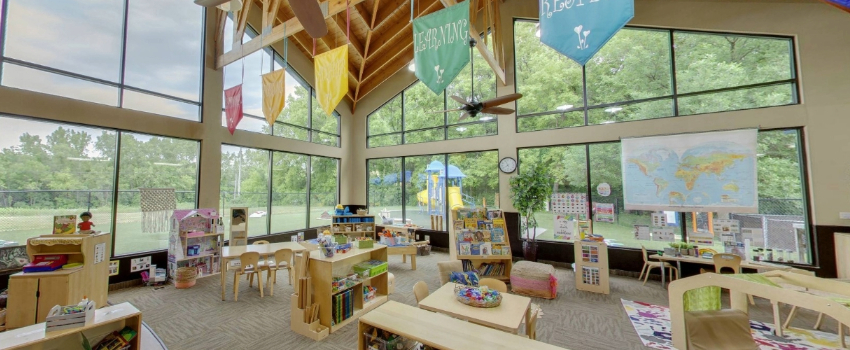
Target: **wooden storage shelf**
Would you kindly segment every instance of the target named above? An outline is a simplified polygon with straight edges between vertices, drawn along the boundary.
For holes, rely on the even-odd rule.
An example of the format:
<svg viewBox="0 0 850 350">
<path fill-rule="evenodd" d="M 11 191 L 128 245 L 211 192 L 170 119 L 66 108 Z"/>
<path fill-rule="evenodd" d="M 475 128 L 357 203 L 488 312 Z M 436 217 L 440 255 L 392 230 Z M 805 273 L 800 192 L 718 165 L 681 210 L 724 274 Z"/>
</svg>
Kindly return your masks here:
<svg viewBox="0 0 850 350">
<path fill-rule="evenodd" d="M 575 254 L 575 267 L 576 289 L 593 292 L 606 294 L 610 294 L 609 281 L 609 270 L 607 244 L 603 242 L 593 242 L 577 241 L 574 248 Z"/>
<path fill-rule="evenodd" d="M 337 216 L 332 216 L 331 233 L 335 235 L 340 234 L 357 234 L 362 235 L 369 234 L 373 240 L 376 240 L 376 223 L 373 215 L 351 215 Z M 372 221 L 368 222 L 342 222 L 341 219 L 348 219 L 351 218 L 372 218 Z M 357 225 L 367 225 L 371 227 L 371 230 L 353 230 Z M 345 228 L 351 228 L 352 230 L 346 231 Z"/>
<path fill-rule="evenodd" d="M 331 333 L 336 331 L 352 322 L 353 320 L 358 318 L 379 306 L 384 303 L 388 301 L 388 296 L 384 295 L 376 295 L 375 299 L 365 304 L 360 308 L 355 307 L 354 311 L 351 317 L 346 319 L 340 323 L 332 326 L 331 329 Z M 361 300 L 362 303 L 362 297 Z"/>
<path fill-rule="evenodd" d="M 512 256 L 491 255 L 487 256 L 477 255 L 458 255 L 456 259 L 463 260 L 512 260 Z"/>
</svg>

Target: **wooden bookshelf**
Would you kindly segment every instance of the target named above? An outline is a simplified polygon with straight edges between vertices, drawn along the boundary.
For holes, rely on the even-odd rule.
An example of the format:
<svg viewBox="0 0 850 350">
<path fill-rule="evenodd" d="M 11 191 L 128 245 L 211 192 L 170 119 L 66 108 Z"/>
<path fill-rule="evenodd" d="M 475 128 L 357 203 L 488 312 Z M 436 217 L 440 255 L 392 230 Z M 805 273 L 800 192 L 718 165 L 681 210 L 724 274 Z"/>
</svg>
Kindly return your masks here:
<svg viewBox="0 0 850 350">
<path fill-rule="evenodd" d="M 337 253 L 330 257 L 326 257 L 318 250 L 309 252 L 309 261 L 306 270 L 310 279 L 310 300 L 319 305 L 319 314 L 318 321 L 311 324 L 305 324 L 303 316 L 304 310 L 297 307 L 298 294 L 292 294 L 295 313 L 299 313 L 300 317 L 292 316 L 291 321 L 291 330 L 319 341 L 328 335 L 323 334 L 325 328 L 330 333 L 337 331 L 388 300 L 388 276 L 387 272 L 361 279 L 360 282 L 346 289 L 352 291 L 353 301 L 353 312 L 351 316 L 336 324 L 332 324 L 333 296 L 346 290 L 334 291 L 332 287 L 333 276 L 344 276 L 350 274 L 354 265 L 365 261 L 374 260 L 387 261 L 387 246 L 375 243 L 372 248 L 358 248 L 354 247 L 348 252 L 343 254 Z M 363 286 L 371 286 L 377 289 L 375 298 L 369 302 L 363 302 Z M 295 275 L 303 275 L 299 271 Z"/>
<path fill-rule="evenodd" d="M 363 236 L 369 236 L 374 240 L 376 240 L 376 224 L 374 215 L 350 215 L 338 216 L 332 216 L 331 231 L 333 235 L 340 234 Z M 348 222 L 354 220 L 359 222 Z"/>
<path fill-rule="evenodd" d="M 488 218 L 488 211 L 481 209 L 458 208 L 452 211 L 451 216 L 452 220 L 449 224 L 449 239 L 450 257 L 454 260 L 466 260 L 470 261 L 475 269 L 479 269 L 483 264 L 504 263 L 504 273 L 496 275 L 480 275 L 478 277 L 499 279 L 506 282 L 510 282 L 510 275 L 512 267 L 512 257 L 508 230 L 504 222 L 504 217 L 499 210 L 489 211 L 491 218 Z M 475 219 L 476 223 L 482 222 L 486 225 L 492 225 L 493 228 L 500 228 L 504 233 L 503 243 L 496 243 L 501 244 L 503 252 L 507 252 L 507 254 L 494 254 L 484 255 L 462 254 L 459 251 L 459 242 L 458 235 L 463 233 L 467 229 L 465 225 L 461 230 L 456 229 L 460 222 L 465 222 L 465 219 Z M 474 229 L 468 229 L 476 232 L 480 231 L 490 233 L 491 229 L 477 227 Z M 495 217 L 491 214 L 496 212 L 499 212 Z"/>
</svg>

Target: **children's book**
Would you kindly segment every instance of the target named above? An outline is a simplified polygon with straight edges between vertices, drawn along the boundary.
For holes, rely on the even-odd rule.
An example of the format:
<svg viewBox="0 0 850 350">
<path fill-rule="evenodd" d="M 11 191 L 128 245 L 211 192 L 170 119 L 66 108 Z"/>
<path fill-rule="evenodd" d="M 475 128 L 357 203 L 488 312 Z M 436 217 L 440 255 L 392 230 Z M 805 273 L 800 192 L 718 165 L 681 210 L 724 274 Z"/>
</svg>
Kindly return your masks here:
<svg viewBox="0 0 850 350">
<path fill-rule="evenodd" d="M 480 243 L 484 242 L 484 235 L 483 231 L 479 230 L 478 230 L 474 232 L 473 241 L 473 242 Z"/>
<path fill-rule="evenodd" d="M 464 227 L 468 229 L 477 229 L 478 227 L 477 223 L 479 222 L 476 219 L 472 218 L 467 218 L 465 219 L 464 220 Z"/>
<path fill-rule="evenodd" d="M 467 242 L 461 242 L 463 243 L 459 243 L 459 250 L 458 255 L 471 255 L 471 243 Z"/>
<path fill-rule="evenodd" d="M 471 247 L 470 255 L 481 255 L 481 247 L 482 243 L 473 243 L 472 242 Z"/>
<path fill-rule="evenodd" d="M 54 227 L 53 234 L 74 234 L 76 231 L 76 215 L 62 215 L 60 216 L 54 216 Z"/>
<path fill-rule="evenodd" d="M 496 243 L 504 243 L 505 241 L 505 237 L 503 229 L 498 227 L 494 227 L 490 232 L 490 238 L 491 242 Z"/>
<path fill-rule="evenodd" d="M 493 252 L 491 243 L 487 242 L 486 243 L 482 243 L 480 246 L 480 255 L 493 255 Z"/>
<path fill-rule="evenodd" d="M 504 250 L 507 249 L 505 245 L 504 244 L 494 243 L 492 245 L 493 249 L 492 247 L 493 252 L 492 255 L 508 255 L 506 254 L 505 254 Z"/>
<path fill-rule="evenodd" d="M 464 229 L 464 221 L 462 220 L 455 220 L 454 223 L 454 231 L 457 232 L 458 232 Z"/>
</svg>

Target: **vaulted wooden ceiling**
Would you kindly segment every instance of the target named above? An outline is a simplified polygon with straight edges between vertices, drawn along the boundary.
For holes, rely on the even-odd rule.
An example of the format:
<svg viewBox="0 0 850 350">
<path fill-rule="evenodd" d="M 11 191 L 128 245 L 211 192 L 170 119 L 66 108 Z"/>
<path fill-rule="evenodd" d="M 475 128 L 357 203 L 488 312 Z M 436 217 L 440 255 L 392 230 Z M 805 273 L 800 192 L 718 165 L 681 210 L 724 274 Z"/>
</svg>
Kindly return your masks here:
<svg viewBox="0 0 850 350">
<path fill-rule="evenodd" d="M 414 58 L 412 31 L 410 0 L 331 0 L 331 7 L 335 1 L 344 7 L 348 2 L 350 19 L 350 38 L 346 40 L 347 18 L 345 10 L 326 19 L 329 34 L 315 41 L 315 55 L 320 54 L 343 45 L 349 44 L 348 90 L 347 97 L 354 111 L 357 103 L 391 76 L 408 65 Z M 419 17 L 435 12 L 445 7 L 441 0 L 414 0 L 414 16 Z M 290 37 L 302 53 L 312 61 L 314 40 L 304 31 L 300 31 Z M 288 1 L 281 1 L 273 26 L 295 18 Z M 263 0 L 252 0 L 262 9 Z"/>
</svg>

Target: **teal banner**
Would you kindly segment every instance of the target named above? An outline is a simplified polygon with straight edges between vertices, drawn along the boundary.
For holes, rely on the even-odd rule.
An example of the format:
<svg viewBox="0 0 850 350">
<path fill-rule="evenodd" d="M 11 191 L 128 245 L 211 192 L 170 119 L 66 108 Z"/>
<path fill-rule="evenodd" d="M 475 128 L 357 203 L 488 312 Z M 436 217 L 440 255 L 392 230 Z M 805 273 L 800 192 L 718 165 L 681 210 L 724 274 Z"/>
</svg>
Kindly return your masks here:
<svg viewBox="0 0 850 350">
<path fill-rule="evenodd" d="M 589 61 L 621 28 L 634 17 L 634 0 L 540 0 L 539 6 L 540 12 L 539 18 L 541 42 L 561 53 L 582 65 Z"/>
<path fill-rule="evenodd" d="M 435 93 L 441 94 L 468 63 L 470 59 L 469 38 L 469 5 L 466 1 L 426 16 L 418 18 L 413 21 L 413 33 L 414 55 L 416 69 L 415 73 L 416 77 Z"/>
</svg>

